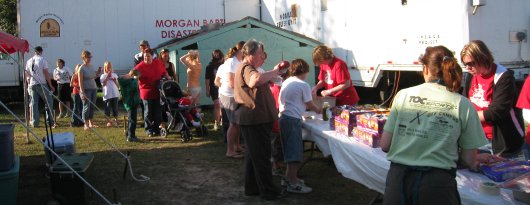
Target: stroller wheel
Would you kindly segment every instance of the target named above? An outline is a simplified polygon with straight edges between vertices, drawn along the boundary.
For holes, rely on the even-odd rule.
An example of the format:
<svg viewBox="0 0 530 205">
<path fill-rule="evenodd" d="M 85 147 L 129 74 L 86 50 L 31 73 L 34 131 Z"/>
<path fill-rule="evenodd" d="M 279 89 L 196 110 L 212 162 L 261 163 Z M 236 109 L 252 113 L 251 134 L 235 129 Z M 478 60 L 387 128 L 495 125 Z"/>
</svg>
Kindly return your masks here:
<svg viewBox="0 0 530 205">
<path fill-rule="evenodd" d="M 190 130 L 184 130 L 180 132 L 181 134 L 181 140 L 182 142 L 186 142 L 190 141 L 192 137 L 190 132 L 188 131 Z"/>
<path fill-rule="evenodd" d="M 160 131 L 160 135 L 165 138 L 166 137 L 167 137 L 168 132 L 166 128 L 161 128 Z"/>
</svg>

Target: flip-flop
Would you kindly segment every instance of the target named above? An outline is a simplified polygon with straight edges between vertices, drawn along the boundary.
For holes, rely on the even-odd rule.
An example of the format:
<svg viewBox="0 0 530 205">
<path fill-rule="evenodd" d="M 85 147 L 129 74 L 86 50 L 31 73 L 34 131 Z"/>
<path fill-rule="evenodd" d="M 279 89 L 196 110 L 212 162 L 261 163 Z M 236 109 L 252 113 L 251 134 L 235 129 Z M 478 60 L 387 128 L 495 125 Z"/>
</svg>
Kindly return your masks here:
<svg viewBox="0 0 530 205">
<path fill-rule="evenodd" d="M 244 158 L 244 155 L 243 155 L 239 153 L 235 153 L 237 154 L 230 155 L 226 155 L 227 158 L 240 159 Z"/>
</svg>

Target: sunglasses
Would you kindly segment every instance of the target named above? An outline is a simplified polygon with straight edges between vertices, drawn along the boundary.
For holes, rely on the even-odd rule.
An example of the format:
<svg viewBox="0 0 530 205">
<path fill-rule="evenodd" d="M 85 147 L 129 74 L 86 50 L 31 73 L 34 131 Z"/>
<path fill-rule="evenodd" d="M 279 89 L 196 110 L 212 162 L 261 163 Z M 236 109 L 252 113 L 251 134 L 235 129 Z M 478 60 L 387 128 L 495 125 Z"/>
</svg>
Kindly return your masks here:
<svg viewBox="0 0 530 205">
<path fill-rule="evenodd" d="M 475 67 L 476 66 L 476 62 L 474 61 L 470 61 L 472 62 L 464 62 L 464 65 L 467 67 Z"/>
</svg>

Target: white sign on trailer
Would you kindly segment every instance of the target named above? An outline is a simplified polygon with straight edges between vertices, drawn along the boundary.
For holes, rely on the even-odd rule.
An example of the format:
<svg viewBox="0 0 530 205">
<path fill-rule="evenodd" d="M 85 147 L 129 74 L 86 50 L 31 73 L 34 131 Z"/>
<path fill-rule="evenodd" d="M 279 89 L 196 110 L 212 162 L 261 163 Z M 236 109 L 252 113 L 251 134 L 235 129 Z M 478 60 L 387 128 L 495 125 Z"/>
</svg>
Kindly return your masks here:
<svg viewBox="0 0 530 205">
<path fill-rule="evenodd" d="M 53 66 L 56 59 L 61 58 L 66 61 L 67 66 L 72 67 L 81 62 L 81 50 L 90 50 L 95 58 L 91 61 L 97 66 L 102 66 L 104 61 L 110 60 L 118 72 L 124 72 L 133 67 L 133 55 L 139 52 L 138 44 L 140 40 L 148 40 L 151 47 L 173 38 L 182 38 L 192 34 L 208 24 L 225 22 L 225 0 L 196 0 L 192 1 L 182 0 L 115 0 L 111 1 L 101 0 L 82 1 L 78 0 L 51 0 L 41 1 L 19 0 L 19 14 L 20 18 L 19 25 L 21 37 L 28 40 L 32 47 L 39 46 L 44 47 L 44 55 Z M 56 21 L 58 25 L 52 25 L 45 21 Z M 231 18 L 243 18 L 232 13 Z M 42 31 L 41 24 L 46 28 L 50 25 L 49 29 Z M 254 17 L 259 12 L 255 10 Z M 54 28 L 60 26 L 60 31 Z"/>
</svg>

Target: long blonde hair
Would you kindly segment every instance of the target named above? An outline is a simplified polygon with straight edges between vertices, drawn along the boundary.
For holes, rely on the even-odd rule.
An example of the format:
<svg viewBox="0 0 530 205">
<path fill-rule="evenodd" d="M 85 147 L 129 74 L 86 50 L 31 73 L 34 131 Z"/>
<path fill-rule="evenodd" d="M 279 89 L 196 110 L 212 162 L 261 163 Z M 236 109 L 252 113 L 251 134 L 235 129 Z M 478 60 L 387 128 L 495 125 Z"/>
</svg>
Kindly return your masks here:
<svg viewBox="0 0 530 205">
<path fill-rule="evenodd" d="M 107 73 L 109 69 L 112 71 L 112 63 L 109 61 L 105 61 L 104 64 L 104 72 Z"/>
</svg>

